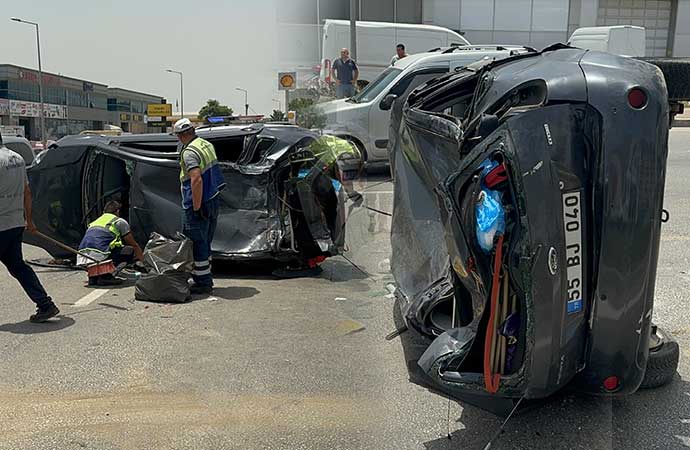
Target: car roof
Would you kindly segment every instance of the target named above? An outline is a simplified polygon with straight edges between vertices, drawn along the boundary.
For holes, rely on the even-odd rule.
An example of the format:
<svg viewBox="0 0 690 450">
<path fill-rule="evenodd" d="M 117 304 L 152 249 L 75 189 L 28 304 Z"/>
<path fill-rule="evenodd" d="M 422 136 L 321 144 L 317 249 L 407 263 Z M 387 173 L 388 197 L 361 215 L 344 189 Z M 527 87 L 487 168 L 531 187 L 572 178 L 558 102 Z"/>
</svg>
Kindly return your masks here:
<svg viewBox="0 0 690 450">
<path fill-rule="evenodd" d="M 31 147 L 31 144 L 29 140 L 24 137 L 10 136 L 2 136 L 2 139 L 3 143 L 17 143 L 19 142 L 24 143 L 30 147 Z"/>
<path fill-rule="evenodd" d="M 482 56 L 508 56 L 516 54 L 532 52 L 537 50 L 527 47 L 516 45 L 471 45 L 467 46 L 440 47 L 427 52 L 410 55 L 395 62 L 392 66 L 403 70 L 422 61 L 426 64 L 438 61 L 449 61 L 466 59 L 469 56 L 477 56 L 479 60 Z"/>
</svg>

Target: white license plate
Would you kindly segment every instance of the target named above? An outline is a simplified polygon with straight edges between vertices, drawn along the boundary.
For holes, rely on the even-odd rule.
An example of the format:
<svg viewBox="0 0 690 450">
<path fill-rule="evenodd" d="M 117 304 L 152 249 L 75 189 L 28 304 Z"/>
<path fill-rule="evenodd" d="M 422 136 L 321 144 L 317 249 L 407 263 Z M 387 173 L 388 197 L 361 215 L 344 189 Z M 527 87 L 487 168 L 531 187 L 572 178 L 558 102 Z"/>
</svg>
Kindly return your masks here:
<svg viewBox="0 0 690 450">
<path fill-rule="evenodd" d="M 566 292 L 567 309 L 568 315 L 582 311 L 583 307 L 583 296 L 582 265 L 583 255 L 581 214 L 582 212 L 580 191 L 575 191 L 562 194 L 563 206 L 563 212 L 566 254 L 567 291 Z"/>
</svg>

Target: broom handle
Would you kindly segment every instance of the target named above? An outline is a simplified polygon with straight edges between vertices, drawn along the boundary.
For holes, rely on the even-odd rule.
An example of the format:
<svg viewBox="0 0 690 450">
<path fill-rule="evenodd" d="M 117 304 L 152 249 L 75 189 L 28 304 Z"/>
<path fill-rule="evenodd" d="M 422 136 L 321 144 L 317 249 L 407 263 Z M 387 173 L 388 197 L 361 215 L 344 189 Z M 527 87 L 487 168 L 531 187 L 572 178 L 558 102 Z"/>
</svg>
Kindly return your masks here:
<svg viewBox="0 0 690 450">
<path fill-rule="evenodd" d="M 50 242 L 64 250 L 83 257 L 88 259 L 97 263 L 101 262 L 92 257 L 88 256 L 50 237 L 44 234 L 37 230 L 33 233 Z"/>
</svg>

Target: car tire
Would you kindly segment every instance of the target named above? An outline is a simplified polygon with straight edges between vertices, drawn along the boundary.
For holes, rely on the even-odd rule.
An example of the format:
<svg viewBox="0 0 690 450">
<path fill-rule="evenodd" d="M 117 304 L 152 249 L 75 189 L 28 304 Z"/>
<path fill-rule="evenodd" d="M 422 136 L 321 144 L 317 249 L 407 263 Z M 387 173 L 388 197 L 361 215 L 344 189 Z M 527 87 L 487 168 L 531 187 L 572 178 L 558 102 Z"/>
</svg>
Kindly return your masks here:
<svg viewBox="0 0 690 450">
<path fill-rule="evenodd" d="M 639 389 L 649 389 L 663 386 L 669 383 L 673 378 L 677 370 L 679 359 L 679 348 L 678 343 L 672 340 L 666 332 L 653 326 L 652 333 L 657 335 L 660 338 L 650 350 L 644 377 Z M 654 342 L 651 338 L 649 342 Z"/>
<path fill-rule="evenodd" d="M 655 65 L 660 68 L 664 76 L 666 82 L 668 93 L 668 97 L 670 101 L 686 101 L 690 100 L 690 60 L 685 59 L 663 58 L 643 58 L 644 61 Z"/>
</svg>

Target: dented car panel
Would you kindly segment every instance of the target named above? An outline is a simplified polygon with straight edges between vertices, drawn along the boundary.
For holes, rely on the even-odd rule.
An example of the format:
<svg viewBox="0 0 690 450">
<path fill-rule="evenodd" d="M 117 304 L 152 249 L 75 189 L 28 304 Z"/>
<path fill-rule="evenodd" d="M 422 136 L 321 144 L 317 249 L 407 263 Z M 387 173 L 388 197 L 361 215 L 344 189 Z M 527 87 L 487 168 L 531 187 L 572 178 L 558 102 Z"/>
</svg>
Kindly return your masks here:
<svg viewBox="0 0 690 450">
<path fill-rule="evenodd" d="M 668 131 L 668 105 L 663 77 L 656 67 L 635 60 L 558 46 L 536 55 L 522 56 L 490 64 L 478 73 L 467 71 L 440 78 L 421 87 L 409 96 L 395 149 L 396 184 L 424 186 L 420 198 L 434 198 L 437 212 L 429 212 L 429 205 L 401 193 L 396 185 L 394 212 L 399 212 L 405 225 L 392 230 L 393 251 L 406 243 L 424 257 L 426 274 L 412 273 L 413 264 L 393 258 L 393 272 L 398 282 L 403 316 L 411 328 L 434 339 L 417 364 L 445 391 L 460 397 L 469 393 L 479 404 L 509 398 L 544 398 L 574 380 L 583 391 L 625 394 L 638 389 L 646 364 L 660 230 Z M 506 169 L 500 186 L 506 218 L 504 258 L 497 264 L 498 247 L 487 253 L 477 243 L 477 199 L 487 192 L 489 162 Z M 495 298 L 504 309 L 502 326 L 511 318 L 516 330 L 509 357 L 487 342 Z M 630 108 L 626 97 L 633 86 L 644 90 L 649 100 L 643 109 Z M 431 219 L 438 218 L 441 227 L 427 227 L 417 220 L 418 213 Z M 616 389 L 604 389 L 603 380 L 613 375 L 619 380 Z M 443 243 L 435 252 L 418 241 Z M 503 357 L 498 376 L 493 364 Z M 500 287 L 495 288 L 500 266 Z"/>
<path fill-rule="evenodd" d="M 319 135 L 293 126 L 275 126 L 261 127 L 223 127 L 201 130 L 197 134 L 215 144 L 227 186 L 220 194 L 220 208 L 216 234 L 212 249 L 215 258 L 236 261 L 272 259 L 286 261 L 338 254 L 344 244 L 344 230 L 332 225 L 326 235 L 312 236 L 307 219 L 302 212 L 306 205 L 315 210 L 327 209 L 324 213 L 339 223 L 344 223 L 344 197 L 337 183 L 312 183 L 299 193 L 292 186 L 303 163 L 291 162 L 290 156 L 309 146 Z M 181 204 L 179 186 L 179 146 L 173 135 L 160 135 L 109 137 L 67 137 L 42 155 L 40 162 L 29 170 L 29 177 L 34 195 L 35 221 L 38 228 L 71 246 L 77 246 L 88 223 L 96 218 L 107 200 L 116 197 L 121 199 L 136 240 L 143 245 L 152 231 L 172 237 L 181 229 Z M 68 257 L 64 252 L 30 236 L 26 236 L 27 241 L 45 248 L 55 257 Z M 317 172 L 317 178 L 330 179 L 327 174 Z M 315 239 L 328 242 L 326 246 L 314 244 Z"/>
</svg>

